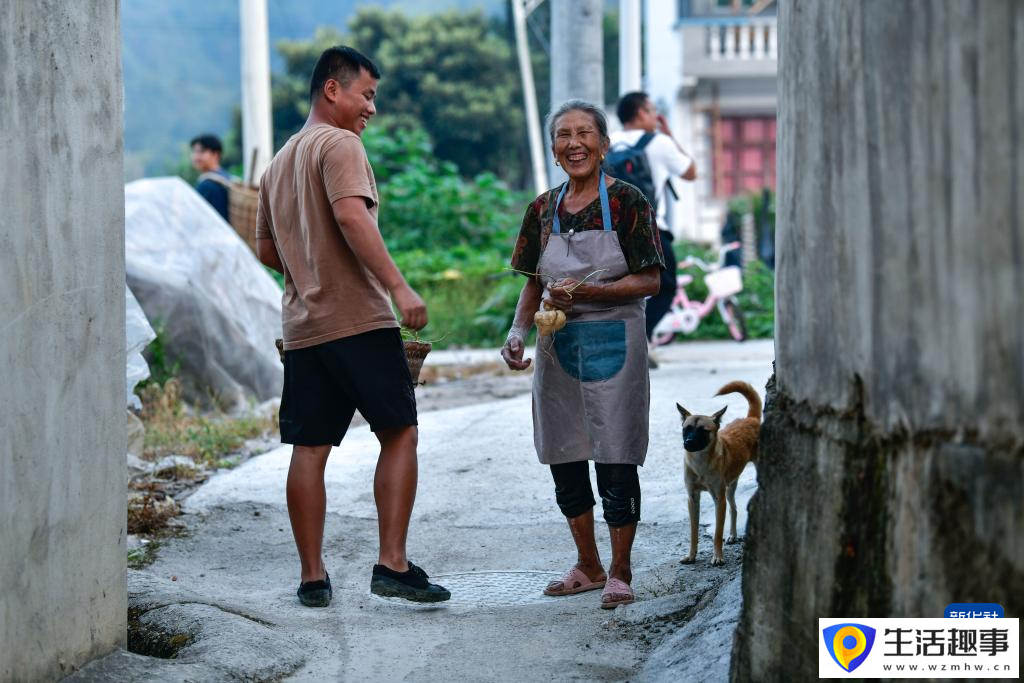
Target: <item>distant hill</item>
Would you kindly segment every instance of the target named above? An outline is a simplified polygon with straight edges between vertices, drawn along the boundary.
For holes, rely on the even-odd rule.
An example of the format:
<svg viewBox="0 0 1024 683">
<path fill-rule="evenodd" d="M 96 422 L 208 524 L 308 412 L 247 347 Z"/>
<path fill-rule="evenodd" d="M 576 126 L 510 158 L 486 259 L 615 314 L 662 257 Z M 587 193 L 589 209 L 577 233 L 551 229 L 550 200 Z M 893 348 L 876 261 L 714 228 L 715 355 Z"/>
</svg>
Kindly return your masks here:
<svg viewBox="0 0 1024 683">
<path fill-rule="evenodd" d="M 212 132 L 223 136 L 230 127 L 232 113 L 240 98 L 239 74 L 240 70 L 238 0 L 121 0 L 122 54 L 125 102 L 125 174 L 128 179 L 168 172 L 185 154 L 188 141 L 199 132 Z M 452 9 L 480 9 L 492 15 L 506 12 L 507 0 L 380 0 L 370 3 L 353 0 L 268 0 L 268 17 L 271 47 L 272 70 L 278 66 L 275 44 L 278 40 L 311 38 L 317 26 L 328 25 L 343 29 L 360 6 L 371 5 L 400 9 L 411 14 Z"/>
</svg>

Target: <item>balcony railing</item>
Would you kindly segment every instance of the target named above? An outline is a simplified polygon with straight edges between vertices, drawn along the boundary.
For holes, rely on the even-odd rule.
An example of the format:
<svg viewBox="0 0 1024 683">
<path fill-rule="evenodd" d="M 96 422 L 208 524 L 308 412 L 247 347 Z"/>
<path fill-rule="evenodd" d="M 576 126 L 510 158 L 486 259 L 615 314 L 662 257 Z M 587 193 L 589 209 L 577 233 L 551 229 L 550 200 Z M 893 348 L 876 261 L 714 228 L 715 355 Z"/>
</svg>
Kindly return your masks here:
<svg viewBox="0 0 1024 683">
<path fill-rule="evenodd" d="M 772 19 L 752 19 L 740 22 L 733 20 L 705 20 L 704 32 L 705 36 L 705 57 L 713 61 L 728 60 L 778 60 L 778 34 L 776 20 Z"/>
</svg>

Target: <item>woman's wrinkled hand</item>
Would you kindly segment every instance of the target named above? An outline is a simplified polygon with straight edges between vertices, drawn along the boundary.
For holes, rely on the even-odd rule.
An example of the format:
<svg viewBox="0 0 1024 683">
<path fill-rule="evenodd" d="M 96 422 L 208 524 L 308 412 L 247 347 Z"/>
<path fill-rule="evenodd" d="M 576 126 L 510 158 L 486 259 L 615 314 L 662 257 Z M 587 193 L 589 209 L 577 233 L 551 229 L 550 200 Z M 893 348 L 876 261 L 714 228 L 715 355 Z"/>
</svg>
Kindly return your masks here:
<svg viewBox="0 0 1024 683">
<path fill-rule="evenodd" d="M 554 307 L 566 311 L 570 310 L 574 302 L 578 303 L 592 299 L 595 292 L 594 284 L 579 281 L 571 278 L 566 278 L 555 282 L 548 288 L 548 295 L 546 300 L 550 301 Z"/>
<path fill-rule="evenodd" d="M 580 300 L 576 295 L 579 289 L 573 289 L 579 284 L 575 279 L 568 278 L 553 282 L 549 287 L 545 299 L 554 308 L 567 312 L 571 310 L 574 298 L 578 301 Z"/>
<path fill-rule="evenodd" d="M 532 361 L 531 359 L 523 359 L 525 347 L 522 335 L 518 333 L 510 333 L 504 345 L 501 350 L 501 356 L 510 369 L 519 371 L 524 370 L 529 367 Z"/>
</svg>

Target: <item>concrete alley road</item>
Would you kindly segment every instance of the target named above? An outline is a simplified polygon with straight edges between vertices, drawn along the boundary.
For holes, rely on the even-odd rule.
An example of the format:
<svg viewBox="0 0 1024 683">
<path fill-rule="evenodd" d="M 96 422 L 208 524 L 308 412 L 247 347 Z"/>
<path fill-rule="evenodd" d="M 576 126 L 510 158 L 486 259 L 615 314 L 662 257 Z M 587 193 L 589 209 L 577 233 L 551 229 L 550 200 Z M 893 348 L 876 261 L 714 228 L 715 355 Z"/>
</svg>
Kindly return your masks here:
<svg viewBox="0 0 1024 683">
<path fill-rule="evenodd" d="M 297 601 L 298 565 L 285 506 L 284 486 L 291 448 L 281 447 L 211 479 L 185 502 L 188 535 L 165 542 L 151 567 L 129 573 L 129 589 L 138 624 L 155 642 L 188 633 L 175 661 L 158 661 L 125 654 L 107 659 L 108 676 L 120 667 L 163 680 L 215 680 L 225 677 L 374 681 L 613 680 L 659 676 L 642 668 L 648 656 L 668 634 L 682 630 L 725 582 L 738 583 L 742 545 L 726 546 L 726 567 L 709 566 L 714 513 L 710 497 L 702 498 L 703 535 L 697 565 L 678 564 L 689 544 L 677 400 L 694 412 L 709 413 L 727 403 L 726 423 L 747 413 L 743 397 L 713 398 L 719 386 L 735 378 L 749 381 L 762 395 L 773 357 L 772 342 L 678 344 L 660 351 L 661 368 L 652 372 L 651 439 L 647 465 L 640 471 L 644 505 L 633 558 L 637 604 L 609 611 L 599 609 L 600 591 L 564 598 L 545 598 L 540 590 L 575 562 L 575 551 L 564 520 L 556 507 L 549 470 L 538 463 L 533 447 L 530 395 L 420 414 L 420 483 L 409 539 L 409 557 L 453 592 L 451 602 L 427 607 L 380 599 L 369 593 L 370 570 L 376 558 L 377 538 L 372 482 L 378 445 L 366 426 L 352 429 L 327 466 L 328 510 L 324 553 L 334 588 L 333 605 L 321 610 L 303 608 Z M 726 675 L 731 633 L 725 627 L 714 652 L 704 652 L 703 673 Z M 741 536 L 746 525 L 746 504 L 756 485 L 753 466 L 744 471 L 737 494 Z M 600 522 L 597 539 L 606 565 L 610 558 L 607 529 Z M 84 681 L 102 672 L 91 667 L 79 674 Z"/>
</svg>

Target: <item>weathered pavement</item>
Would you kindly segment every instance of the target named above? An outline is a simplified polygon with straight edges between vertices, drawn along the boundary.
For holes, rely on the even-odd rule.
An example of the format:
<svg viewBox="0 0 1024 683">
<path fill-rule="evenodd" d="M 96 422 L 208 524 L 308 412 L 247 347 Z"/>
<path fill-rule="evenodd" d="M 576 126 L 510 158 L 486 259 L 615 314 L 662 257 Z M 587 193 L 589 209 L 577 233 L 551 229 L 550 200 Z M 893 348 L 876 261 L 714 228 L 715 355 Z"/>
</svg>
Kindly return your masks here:
<svg viewBox="0 0 1024 683">
<path fill-rule="evenodd" d="M 549 472 L 537 463 L 533 448 L 529 395 L 420 414 L 420 488 L 410 532 L 409 556 L 454 593 L 451 602 L 430 608 L 386 601 L 369 595 L 369 575 L 378 547 L 371 485 L 378 445 L 366 427 L 354 428 L 332 455 L 326 472 L 329 501 L 324 553 L 335 591 L 334 603 L 321 611 L 301 607 L 294 595 L 299 569 L 283 500 L 289 449 L 279 448 L 211 479 L 185 502 L 188 534 L 164 543 L 151 567 L 128 573 L 135 646 L 149 652 L 177 653 L 173 660 L 120 653 L 94 663 L 73 677 L 78 680 L 413 680 L 420 681 L 676 679 L 689 671 L 704 680 L 725 680 L 739 597 L 740 545 L 726 546 L 726 567 L 710 567 L 710 534 L 714 516 L 709 496 L 702 500 L 703 535 L 697 565 L 679 565 L 689 540 L 676 400 L 695 412 L 709 412 L 728 402 L 727 420 L 746 414 L 742 397 L 714 398 L 713 393 L 728 380 L 745 379 L 763 393 L 773 357 L 772 342 L 679 344 L 660 351 L 661 368 L 652 373 L 651 441 L 647 464 L 641 471 L 643 516 L 634 551 L 634 585 L 639 602 L 610 612 L 599 609 L 599 591 L 566 598 L 544 598 L 540 589 L 576 560 L 571 539 L 555 504 Z M 755 487 L 754 467 L 747 467 L 737 493 L 741 536 L 746 525 L 746 504 Z M 606 527 L 597 527 L 603 560 L 610 560 Z"/>
</svg>

